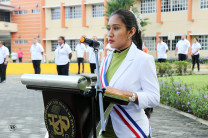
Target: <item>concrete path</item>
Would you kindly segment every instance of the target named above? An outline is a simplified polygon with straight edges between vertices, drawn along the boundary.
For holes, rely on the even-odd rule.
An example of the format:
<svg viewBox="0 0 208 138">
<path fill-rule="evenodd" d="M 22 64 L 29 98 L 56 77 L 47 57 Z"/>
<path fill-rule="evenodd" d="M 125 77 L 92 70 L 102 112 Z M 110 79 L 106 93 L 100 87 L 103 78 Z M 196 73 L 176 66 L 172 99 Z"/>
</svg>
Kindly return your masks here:
<svg viewBox="0 0 208 138">
<path fill-rule="evenodd" d="M 21 84 L 20 80 L 20 76 L 7 76 L 7 80 L 6 83 L 0 84 L 0 107 L 1 111 L 0 116 L 0 138 L 44 138 L 46 131 L 44 121 L 44 107 L 43 102 L 42 95 L 40 91 L 28 90 L 25 86 Z M 203 125 L 193 120 L 167 109 L 159 107 L 156 107 L 152 115 L 151 120 L 151 124 L 152 128 L 153 138 L 170 138 L 174 137 L 174 138 L 178 137 L 183 138 L 208 138 L 208 126 Z M 16 129 L 11 129 L 14 125 Z"/>
</svg>

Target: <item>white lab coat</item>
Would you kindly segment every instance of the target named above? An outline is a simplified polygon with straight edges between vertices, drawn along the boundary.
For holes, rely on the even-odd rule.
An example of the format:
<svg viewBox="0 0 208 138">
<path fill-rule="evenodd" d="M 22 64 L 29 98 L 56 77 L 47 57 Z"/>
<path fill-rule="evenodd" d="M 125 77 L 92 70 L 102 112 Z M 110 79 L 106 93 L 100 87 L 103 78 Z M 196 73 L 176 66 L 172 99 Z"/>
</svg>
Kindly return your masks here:
<svg viewBox="0 0 208 138">
<path fill-rule="evenodd" d="M 149 121 L 144 111 L 145 108 L 149 108 L 157 106 L 159 104 L 160 98 L 159 86 L 156 74 L 156 71 L 154 59 L 151 55 L 149 55 L 138 49 L 134 43 L 132 43 L 131 47 L 128 52 L 126 57 L 112 78 L 109 84 L 111 87 L 122 90 L 131 92 L 135 92 L 138 96 L 138 98 L 139 104 L 131 103 L 127 105 L 122 105 L 122 106 L 126 111 L 140 127 L 144 132 L 147 135 L 149 135 Z M 120 138 L 135 138 L 135 136 L 130 130 L 124 123 L 118 115 L 114 109 L 113 108 L 110 114 L 113 126 L 116 135 Z M 109 67 L 112 58 L 112 54 L 110 54 L 108 59 L 107 68 Z"/>
</svg>

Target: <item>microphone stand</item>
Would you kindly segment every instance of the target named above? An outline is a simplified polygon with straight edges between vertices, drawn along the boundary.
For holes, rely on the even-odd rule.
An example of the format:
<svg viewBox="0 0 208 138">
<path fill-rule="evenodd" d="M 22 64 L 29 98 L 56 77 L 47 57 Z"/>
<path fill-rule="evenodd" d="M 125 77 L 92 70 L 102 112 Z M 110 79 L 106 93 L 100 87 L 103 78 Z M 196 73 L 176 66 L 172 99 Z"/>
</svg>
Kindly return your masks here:
<svg viewBox="0 0 208 138">
<path fill-rule="evenodd" d="M 103 97 L 104 89 L 102 89 L 102 85 L 100 79 L 99 65 L 98 56 L 99 47 L 95 46 L 91 45 L 93 46 L 89 45 L 94 48 L 95 55 L 96 61 L 96 65 L 97 79 L 96 88 L 95 85 L 91 85 L 91 89 L 86 93 L 84 94 L 89 96 L 91 97 L 92 105 L 92 120 L 93 134 L 93 138 L 97 138 L 96 129 L 96 99 L 100 100 L 99 101 L 100 120 L 101 122 L 101 134 L 104 130 L 105 132 L 104 116 L 103 99 Z"/>
</svg>

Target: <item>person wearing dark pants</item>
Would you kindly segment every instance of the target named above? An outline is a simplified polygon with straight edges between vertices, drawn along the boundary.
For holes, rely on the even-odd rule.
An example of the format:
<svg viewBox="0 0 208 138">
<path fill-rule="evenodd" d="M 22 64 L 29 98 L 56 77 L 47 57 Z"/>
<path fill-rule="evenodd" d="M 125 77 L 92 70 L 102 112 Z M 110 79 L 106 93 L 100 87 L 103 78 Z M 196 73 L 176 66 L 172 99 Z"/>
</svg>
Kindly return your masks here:
<svg viewBox="0 0 208 138">
<path fill-rule="evenodd" d="M 58 75 L 67 75 L 68 77 L 69 73 L 68 75 L 69 71 L 69 63 L 65 64 L 67 65 L 57 65 L 57 69 Z"/>
<path fill-rule="evenodd" d="M 157 52 L 158 62 L 166 62 L 167 55 L 168 49 L 168 47 L 166 43 L 164 42 L 163 42 L 161 37 L 159 37 L 158 40 L 157 48 Z"/>
<path fill-rule="evenodd" d="M 69 74 L 69 66 L 72 55 L 72 51 L 70 47 L 66 42 L 65 44 L 65 38 L 62 36 L 61 35 L 58 39 L 58 45 L 55 51 L 55 62 L 57 66 L 57 69 L 58 75 L 64 75 L 68 76 Z"/>
<path fill-rule="evenodd" d="M 9 51 L 7 47 L 4 46 L 2 41 L 0 41 L 0 83 L 5 82 L 6 78 L 6 70 L 8 62 Z"/>
<path fill-rule="evenodd" d="M 194 70 L 195 64 L 196 62 L 197 64 L 198 71 L 200 71 L 200 67 L 199 60 L 200 54 L 199 56 L 201 46 L 199 42 L 198 44 L 198 39 L 196 38 L 194 38 L 194 43 L 192 45 L 192 55 L 191 53 L 192 58 L 192 62 L 193 66 L 192 65 L 192 70 Z"/>
<path fill-rule="evenodd" d="M 40 66 L 41 62 L 41 60 L 32 60 L 34 71 L 35 69 L 35 74 L 40 74 L 41 70 Z"/>
<path fill-rule="evenodd" d="M 41 62 L 44 50 L 41 44 L 38 43 L 36 38 L 35 37 L 32 41 L 32 45 L 30 50 L 31 54 L 31 57 L 35 73 L 36 74 L 40 74 L 41 72 L 40 64 Z"/>
<path fill-rule="evenodd" d="M 84 58 L 77 58 L 78 66 L 78 74 L 80 74 L 80 65 L 82 62 L 82 73 L 84 73 Z"/>
<path fill-rule="evenodd" d="M 18 55 L 19 63 L 22 63 L 23 51 L 22 52 L 21 48 L 19 48 Z"/>
<path fill-rule="evenodd" d="M 96 65 L 96 63 L 90 63 L 90 65 L 91 73 L 95 73 Z"/>
<path fill-rule="evenodd" d="M 82 73 L 84 73 L 84 54 L 86 50 L 85 45 L 83 44 L 79 41 L 80 42 L 76 45 L 76 49 L 75 49 L 77 57 L 78 67 L 78 74 L 80 74 L 80 65 L 82 62 Z"/>
<path fill-rule="evenodd" d="M 185 61 L 187 59 L 187 55 L 185 54 L 178 54 L 178 60 L 181 61 Z"/>
<path fill-rule="evenodd" d="M 162 63 L 160 62 L 166 62 L 166 59 L 159 58 L 161 59 L 158 59 L 158 62 Z"/>
<path fill-rule="evenodd" d="M 181 40 L 176 44 L 175 55 L 175 57 L 178 53 L 178 59 L 179 61 L 183 61 L 187 59 L 188 57 L 189 50 L 190 44 L 190 42 L 185 38 L 187 37 L 183 35 L 182 37 L 181 35 Z"/>
</svg>

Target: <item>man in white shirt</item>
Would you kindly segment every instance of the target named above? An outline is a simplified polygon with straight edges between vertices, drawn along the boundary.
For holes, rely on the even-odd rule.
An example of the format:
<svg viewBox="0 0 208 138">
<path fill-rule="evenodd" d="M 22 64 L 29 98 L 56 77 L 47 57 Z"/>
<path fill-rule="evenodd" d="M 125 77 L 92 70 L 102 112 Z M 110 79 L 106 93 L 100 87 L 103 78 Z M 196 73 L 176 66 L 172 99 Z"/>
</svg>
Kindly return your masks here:
<svg viewBox="0 0 208 138">
<path fill-rule="evenodd" d="M 198 71 L 200 71 L 199 59 L 199 55 L 201 46 L 199 42 L 198 44 L 198 38 L 194 38 L 194 43 L 192 45 L 192 53 L 191 54 L 192 58 L 192 62 L 193 66 L 192 65 L 192 70 L 194 70 L 195 63 L 197 63 Z"/>
<path fill-rule="evenodd" d="M 164 42 L 163 42 L 162 38 L 159 37 L 158 40 L 157 48 L 157 52 L 158 62 L 166 62 L 167 57 L 168 47 L 166 43 Z"/>
<path fill-rule="evenodd" d="M 12 52 L 11 55 L 11 59 L 12 59 L 14 63 L 16 63 L 17 57 L 17 53 L 16 52 Z"/>
<path fill-rule="evenodd" d="M 113 52 L 113 50 L 115 49 L 111 48 L 110 43 L 108 43 L 105 48 L 107 51 L 107 55 L 108 55 Z"/>
<path fill-rule="evenodd" d="M 43 54 L 44 50 L 41 44 L 38 43 L 36 38 L 35 37 L 32 41 L 32 45 L 30 49 L 31 55 L 31 57 L 33 65 L 35 72 L 35 74 L 40 74 L 41 71 L 40 64 L 43 57 Z"/>
<path fill-rule="evenodd" d="M 0 83 L 5 82 L 6 78 L 6 70 L 8 62 L 9 55 L 9 51 L 7 47 L 4 46 L 2 41 L 0 41 L 0 76 L 1 80 L 0 78 Z"/>
<path fill-rule="evenodd" d="M 186 38 L 186 36 L 181 36 L 181 40 L 176 44 L 175 55 L 175 57 L 177 53 L 178 55 L 178 59 L 179 61 L 183 61 L 187 59 L 188 57 L 189 50 L 190 44 L 190 43 Z"/>
<path fill-rule="evenodd" d="M 84 73 L 84 54 L 86 50 L 84 43 L 83 45 L 79 40 L 79 42 L 76 46 L 75 50 L 77 55 L 78 69 L 78 74 L 80 74 L 80 63 L 82 63 L 82 73 Z"/>
</svg>

